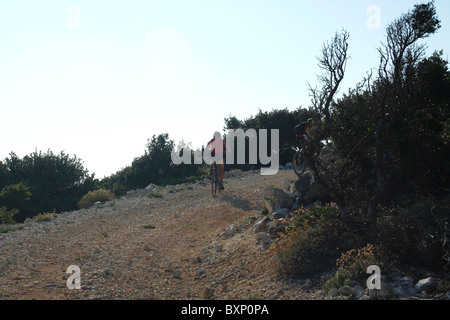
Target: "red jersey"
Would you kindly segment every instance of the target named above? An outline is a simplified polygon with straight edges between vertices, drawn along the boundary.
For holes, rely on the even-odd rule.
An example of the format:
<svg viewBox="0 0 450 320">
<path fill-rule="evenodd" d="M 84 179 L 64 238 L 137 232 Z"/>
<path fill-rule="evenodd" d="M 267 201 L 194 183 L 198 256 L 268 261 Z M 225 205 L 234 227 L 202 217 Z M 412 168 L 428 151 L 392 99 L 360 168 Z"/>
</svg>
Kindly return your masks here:
<svg viewBox="0 0 450 320">
<path fill-rule="evenodd" d="M 223 147 L 226 146 L 226 142 L 221 138 L 217 138 L 217 141 L 215 136 L 213 139 L 208 142 L 207 147 L 208 148 L 211 144 L 211 152 L 214 153 L 223 153 Z"/>
</svg>

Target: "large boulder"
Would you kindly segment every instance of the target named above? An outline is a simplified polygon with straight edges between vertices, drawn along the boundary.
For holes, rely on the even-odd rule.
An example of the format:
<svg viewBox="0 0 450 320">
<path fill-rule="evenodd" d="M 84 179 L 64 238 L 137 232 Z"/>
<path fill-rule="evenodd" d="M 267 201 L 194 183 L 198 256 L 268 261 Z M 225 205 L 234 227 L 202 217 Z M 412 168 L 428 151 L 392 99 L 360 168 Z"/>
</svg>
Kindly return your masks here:
<svg viewBox="0 0 450 320">
<path fill-rule="evenodd" d="M 304 198 L 307 203 L 312 202 L 318 201 L 318 200 L 322 202 L 329 202 L 330 200 L 330 196 L 327 191 L 327 189 L 323 185 L 316 181 L 311 184 L 311 185 L 309 189 Z"/>
<path fill-rule="evenodd" d="M 311 170 L 307 171 L 299 177 L 297 182 L 295 184 L 296 189 L 301 193 L 304 202 L 307 203 L 313 202 L 317 200 L 324 202 L 330 201 L 330 196 L 328 192 L 326 187 L 319 183 L 315 176 L 318 173 L 323 173 L 322 170 L 323 166 L 328 172 L 334 172 L 340 169 L 341 164 L 342 166 L 343 159 L 339 153 L 331 145 L 327 145 L 322 148 L 319 154 L 318 159 L 321 165 L 317 168 L 318 172 L 315 172 Z"/>
<path fill-rule="evenodd" d="M 270 213 L 282 208 L 291 208 L 294 202 L 290 195 L 280 189 L 272 187 L 266 187 L 261 193 L 263 200 L 265 201 L 265 205 L 269 212 Z"/>
<path fill-rule="evenodd" d="M 415 284 L 415 288 L 418 292 L 422 292 L 424 291 L 428 293 L 432 293 L 436 288 L 436 284 L 433 278 L 432 277 L 428 277 L 430 278 L 423 279 L 417 282 L 416 286 Z"/>
<path fill-rule="evenodd" d="M 306 171 L 305 173 L 298 177 L 298 179 L 295 183 L 295 188 L 301 195 L 301 202 L 305 203 L 309 203 L 314 202 L 317 200 L 324 202 L 328 202 L 330 197 L 326 190 L 328 190 L 314 178 L 314 171 Z"/>
<path fill-rule="evenodd" d="M 287 178 L 280 184 L 280 188 L 285 192 L 287 193 L 291 193 L 291 194 L 295 192 L 296 191 L 296 187 L 295 185 L 296 181 L 295 178 L 291 177 L 293 178 Z"/>
<path fill-rule="evenodd" d="M 298 177 L 298 179 L 295 183 L 295 187 L 297 191 L 299 191 L 302 195 L 306 195 L 310 189 L 311 185 L 315 182 L 314 176 L 312 171 L 306 171 L 305 173 Z"/>
<path fill-rule="evenodd" d="M 329 145 L 325 145 L 320 152 L 319 156 L 319 160 L 320 160 L 322 165 L 326 167 L 328 170 L 333 171 L 338 169 L 339 165 L 342 161 L 343 160 L 341 156 L 337 151 L 336 149 Z"/>
</svg>

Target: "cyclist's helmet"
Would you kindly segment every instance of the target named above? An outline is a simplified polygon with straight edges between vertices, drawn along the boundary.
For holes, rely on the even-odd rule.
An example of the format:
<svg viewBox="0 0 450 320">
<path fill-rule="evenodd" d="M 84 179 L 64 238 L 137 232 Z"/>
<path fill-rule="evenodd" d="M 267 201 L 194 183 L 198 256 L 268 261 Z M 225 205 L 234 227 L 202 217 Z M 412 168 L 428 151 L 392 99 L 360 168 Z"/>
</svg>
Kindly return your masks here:
<svg viewBox="0 0 450 320">
<path fill-rule="evenodd" d="M 313 119 L 311 118 L 310 118 L 306 121 L 309 123 L 313 123 Z"/>
</svg>

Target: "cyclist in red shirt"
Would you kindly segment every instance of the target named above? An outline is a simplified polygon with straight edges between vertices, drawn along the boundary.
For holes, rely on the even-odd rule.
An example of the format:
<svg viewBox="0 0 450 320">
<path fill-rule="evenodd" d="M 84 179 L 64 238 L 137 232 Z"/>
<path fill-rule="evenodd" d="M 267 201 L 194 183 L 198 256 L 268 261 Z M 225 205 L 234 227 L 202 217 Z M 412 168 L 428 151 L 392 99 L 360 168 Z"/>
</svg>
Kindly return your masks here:
<svg viewBox="0 0 450 320">
<path fill-rule="evenodd" d="M 307 121 L 299 124 L 294 128 L 294 132 L 296 136 L 297 139 L 303 142 L 304 139 L 307 142 L 311 141 L 310 140 L 310 138 L 308 134 L 307 135 L 307 130 L 313 127 L 313 119 L 311 118 L 310 117 Z"/>
<path fill-rule="evenodd" d="M 219 170 L 220 183 L 219 183 L 221 191 L 222 190 L 224 189 L 223 183 L 224 177 L 224 162 L 223 149 L 224 145 L 227 149 L 229 148 L 226 143 L 221 137 L 220 133 L 215 131 L 213 139 L 210 140 L 207 145 L 206 149 L 211 149 L 211 157 L 215 157 L 216 154 L 220 154 L 222 155 L 218 157 L 217 162 L 217 163 Z M 212 162 L 211 165 L 210 169 L 211 171 L 213 167 L 215 162 Z"/>
</svg>

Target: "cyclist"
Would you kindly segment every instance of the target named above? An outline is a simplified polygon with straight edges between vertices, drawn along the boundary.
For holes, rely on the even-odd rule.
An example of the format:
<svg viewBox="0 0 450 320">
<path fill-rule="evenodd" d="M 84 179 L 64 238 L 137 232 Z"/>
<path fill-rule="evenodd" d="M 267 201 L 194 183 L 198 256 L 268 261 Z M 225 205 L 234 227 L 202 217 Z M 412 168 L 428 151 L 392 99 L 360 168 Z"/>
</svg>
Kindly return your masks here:
<svg viewBox="0 0 450 320">
<path fill-rule="evenodd" d="M 217 163 L 219 170 L 219 174 L 220 180 L 219 182 L 220 190 L 224 190 L 223 182 L 224 178 L 224 162 L 223 149 L 224 145 L 227 149 L 229 148 L 226 143 L 222 138 L 219 132 L 215 132 L 213 138 L 208 143 L 206 149 L 211 149 L 211 157 L 215 157 L 216 154 L 220 154 L 222 156 L 218 156 Z M 215 163 L 214 160 L 211 164 L 210 168 L 210 172 L 212 172 L 213 167 Z"/>
<path fill-rule="evenodd" d="M 313 127 L 313 120 L 314 119 L 310 118 L 305 122 L 303 122 L 294 127 L 294 133 L 298 141 L 301 143 L 305 142 L 303 141 L 310 142 L 311 138 L 309 136 L 307 132 L 307 130 Z"/>
<path fill-rule="evenodd" d="M 311 140 L 307 132 L 307 130 L 313 127 L 313 119 L 309 118 L 306 122 L 303 122 L 294 127 L 294 133 L 296 137 L 296 141 L 299 149 L 297 151 L 294 155 L 292 163 L 293 163 L 293 168 L 295 173 L 300 176 L 306 169 L 307 164 L 306 159 L 303 152 L 304 152 L 303 147 L 305 143 L 309 143 Z"/>
</svg>

